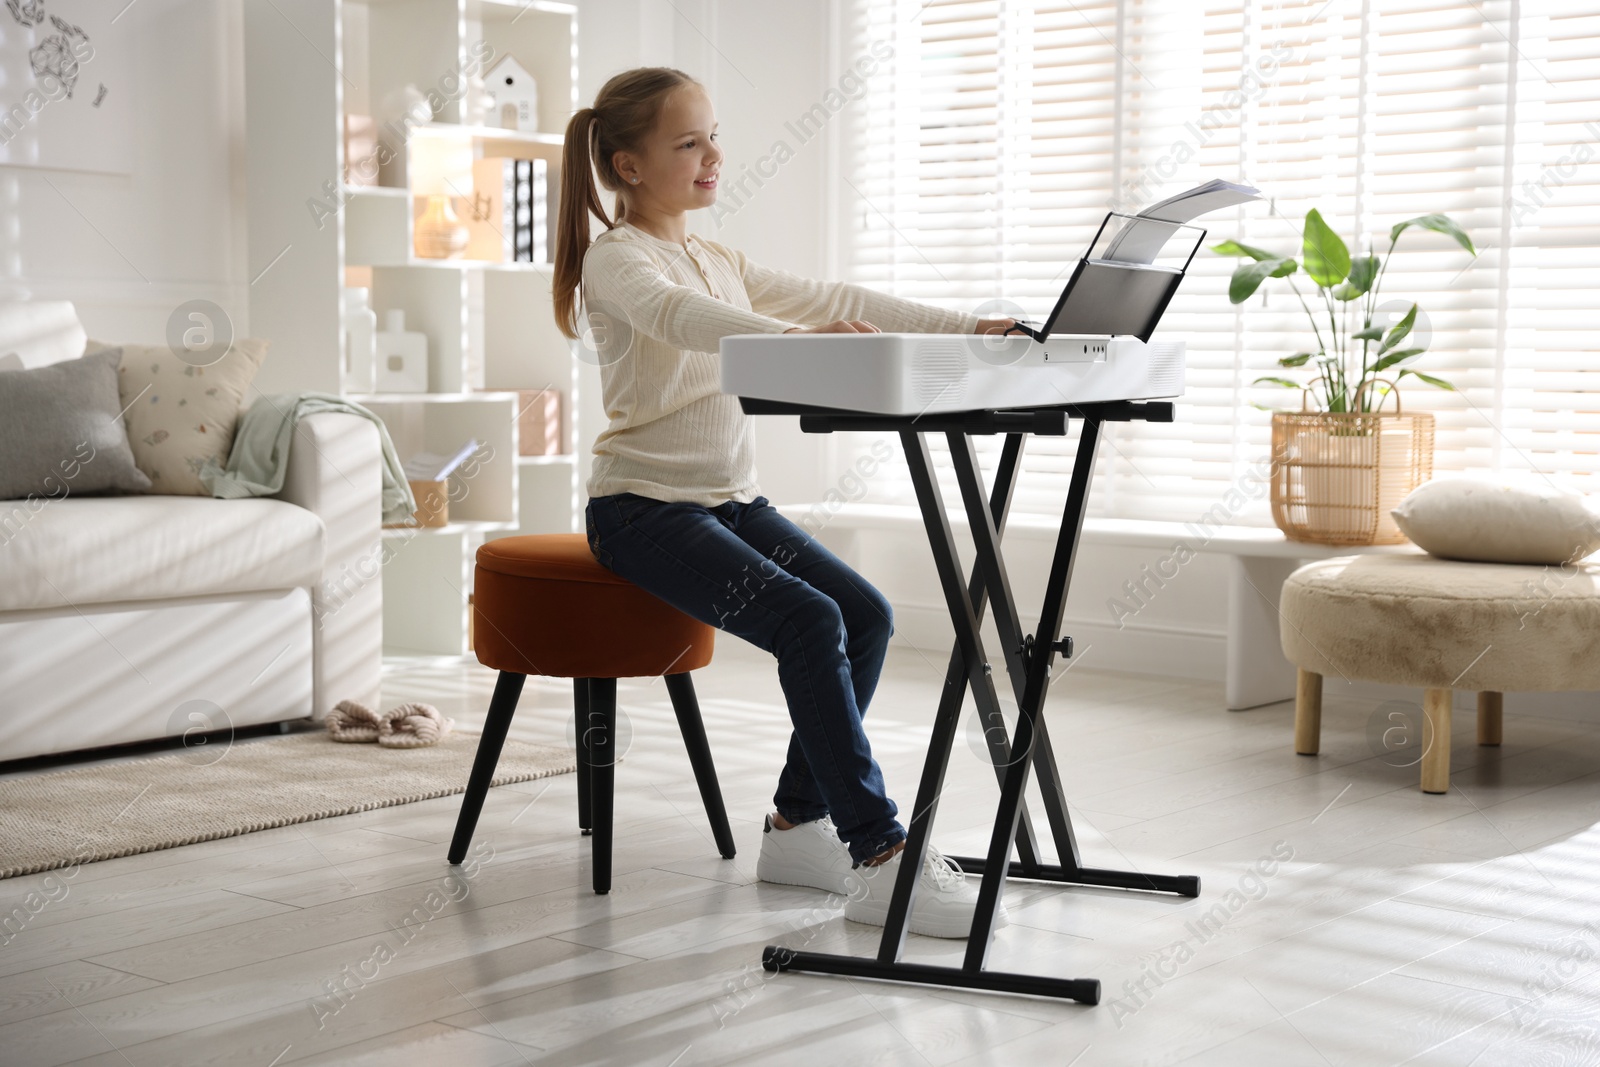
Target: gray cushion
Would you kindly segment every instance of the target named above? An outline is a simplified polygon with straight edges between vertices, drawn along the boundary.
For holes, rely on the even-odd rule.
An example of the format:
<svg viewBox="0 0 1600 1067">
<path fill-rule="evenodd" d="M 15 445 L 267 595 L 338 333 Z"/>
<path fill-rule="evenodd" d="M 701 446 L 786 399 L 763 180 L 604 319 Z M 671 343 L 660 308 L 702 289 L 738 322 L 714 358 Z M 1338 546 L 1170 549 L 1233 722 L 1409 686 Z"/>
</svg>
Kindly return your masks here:
<svg viewBox="0 0 1600 1067">
<path fill-rule="evenodd" d="M 146 491 L 152 481 L 135 466 L 122 413 L 117 373 L 120 353 L 113 351 L 31 369 L 0 370 L 0 499 L 17 499 L 31 496 L 54 497 L 92 493 Z"/>
</svg>

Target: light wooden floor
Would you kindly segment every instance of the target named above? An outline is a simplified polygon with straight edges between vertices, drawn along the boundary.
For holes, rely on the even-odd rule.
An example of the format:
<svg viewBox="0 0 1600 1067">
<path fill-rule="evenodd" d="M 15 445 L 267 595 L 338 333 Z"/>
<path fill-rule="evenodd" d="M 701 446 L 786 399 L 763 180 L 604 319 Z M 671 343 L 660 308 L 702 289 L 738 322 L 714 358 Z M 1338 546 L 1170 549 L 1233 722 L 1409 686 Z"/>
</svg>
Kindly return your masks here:
<svg viewBox="0 0 1600 1067">
<path fill-rule="evenodd" d="M 614 891 L 600 898 L 589 887 L 588 839 L 578 835 L 573 774 L 493 790 L 479 828 L 481 866 L 452 875 L 444 856 L 460 800 L 455 796 L 89 865 L 0 952 L 0 1064 L 15 1065 L 338 1064 L 906 1065 L 1347 1064 L 1507 1065 L 1600 1063 L 1600 730 L 1570 722 L 1508 715 L 1503 749 L 1478 750 L 1467 718 L 1454 749 L 1451 793 L 1421 795 L 1415 767 L 1389 766 L 1368 740 L 1377 708 L 1327 691 L 1322 757 L 1295 757 L 1288 704 L 1233 714 L 1222 709 L 1220 686 L 1070 669 L 1056 677 L 1048 709 L 1086 864 L 1203 876 L 1199 900 L 1012 883 L 1005 893 L 1013 924 L 996 935 L 990 968 L 1102 979 L 1106 999 L 1094 1008 L 1051 1000 L 760 970 L 766 943 L 871 955 L 881 932 L 820 908 L 828 894 L 755 881 L 759 837 L 790 731 L 772 658 L 724 637 L 697 685 L 740 852 L 732 862 L 716 855 L 662 684 L 620 683 L 626 758 L 618 767 Z M 866 719 L 876 755 L 907 822 L 946 658 L 896 646 Z M 947 853 L 982 854 L 997 792 L 992 769 L 978 759 L 981 734 L 958 739 L 933 839 Z M 493 679 L 474 662 L 391 661 L 383 706 L 419 698 L 476 727 Z M 570 683 L 530 681 L 512 736 L 555 743 L 571 735 Z M 958 963 L 965 942 L 910 936 L 907 959 Z M 0 908 L 10 911 L 45 875 L 0 881 Z M 1262 878 L 1249 868 L 1275 851 L 1293 857 Z"/>
</svg>

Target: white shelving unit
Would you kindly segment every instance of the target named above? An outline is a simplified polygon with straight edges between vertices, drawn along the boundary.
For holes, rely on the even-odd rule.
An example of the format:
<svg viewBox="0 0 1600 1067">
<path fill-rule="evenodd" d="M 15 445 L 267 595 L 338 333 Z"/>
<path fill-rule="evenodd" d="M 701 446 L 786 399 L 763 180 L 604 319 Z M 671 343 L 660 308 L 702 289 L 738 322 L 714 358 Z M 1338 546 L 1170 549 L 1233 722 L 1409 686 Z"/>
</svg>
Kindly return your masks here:
<svg viewBox="0 0 1600 1067">
<path fill-rule="evenodd" d="M 416 153 L 465 148 L 472 157 L 542 158 L 559 175 L 564 126 L 578 103 L 577 6 L 530 0 L 278 0 L 245 4 L 247 167 L 251 275 L 250 333 L 273 342 L 257 383 L 264 392 L 312 390 L 344 394 L 382 418 L 402 459 L 418 451 L 453 451 L 473 437 L 485 446 L 450 483 L 449 523 L 443 527 L 385 530 L 384 639 L 386 651 L 460 655 L 468 652 L 468 603 L 476 548 L 489 538 L 526 533 L 581 532 L 583 500 L 578 460 L 579 360 L 553 320 L 551 264 L 420 258 L 413 254 L 413 222 L 424 201 L 404 185 Z M 425 332 L 429 341 L 428 393 L 343 393 L 344 330 L 341 287 L 368 284 L 380 327 L 389 308 L 404 309 L 407 329 Z M 404 143 L 405 163 L 382 168 L 379 187 L 344 183 L 344 115 L 381 115 L 386 97 L 408 83 L 437 98 L 432 123 L 413 125 Z M 488 68 L 509 52 L 538 83 L 538 133 L 463 124 L 467 65 Z M 552 388 L 565 392 L 564 455 L 518 456 L 516 390 Z M 465 220 L 468 204 L 458 197 L 455 211 Z"/>
</svg>

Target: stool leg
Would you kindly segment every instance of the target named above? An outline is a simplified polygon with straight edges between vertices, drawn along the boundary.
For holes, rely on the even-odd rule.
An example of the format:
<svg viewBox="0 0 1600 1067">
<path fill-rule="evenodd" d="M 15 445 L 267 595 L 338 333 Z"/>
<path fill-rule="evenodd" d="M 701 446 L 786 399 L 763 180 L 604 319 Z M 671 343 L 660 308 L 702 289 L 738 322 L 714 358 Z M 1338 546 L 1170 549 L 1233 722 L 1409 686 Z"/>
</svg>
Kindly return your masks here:
<svg viewBox="0 0 1600 1067">
<path fill-rule="evenodd" d="M 1295 752 L 1304 755 L 1315 755 L 1319 753 L 1322 703 L 1322 675 L 1300 668 L 1297 674 L 1295 717 Z"/>
<path fill-rule="evenodd" d="M 586 836 L 592 834 L 592 787 L 589 763 L 585 755 L 587 736 L 584 728 L 589 720 L 590 701 L 589 696 L 589 678 L 574 678 L 575 729 L 577 736 L 578 757 L 577 762 L 578 818 L 581 834 Z"/>
<path fill-rule="evenodd" d="M 665 675 L 665 682 L 673 704 L 682 735 L 719 852 L 723 858 L 734 859 L 736 851 L 692 681 L 690 672 Z"/>
<path fill-rule="evenodd" d="M 591 809 L 593 820 L 592 852 L 593 886 L 596 894 L 607 894 L 611 886 L 611 862 L 612 858 L 616 701 L 616 678 L 591 678 L 589 682 L 590 704 L 587 722 L 580 724 L 587 736 L 587 755 L 590 761 Z"/>
<path fill-rule="evenodd" d="M 1425 793 L 1442 794 L 1448 791 L 1450 768 L 1452 689 L 1429 689 L 1425 691 L 1424 712 L 1428 735 L 1421 768 L 1421 788 Z"/>
<path fill-rule="evenodd" d="M 1479 745 L 1498 746 L 1502 741 L 1503 711 L 1503 693 L 1494 691 L 1480 691 L 1477 695 L 1477 729 Z"/>
<path fill-rule="evenodd" d="M 504 743 L 525 679 L 525 675 L 502 670 L 498 676 L 494 693 L 489 708 L 448 855 L 449 864 L 460 864 L 465 857 Z"/>
</svg>

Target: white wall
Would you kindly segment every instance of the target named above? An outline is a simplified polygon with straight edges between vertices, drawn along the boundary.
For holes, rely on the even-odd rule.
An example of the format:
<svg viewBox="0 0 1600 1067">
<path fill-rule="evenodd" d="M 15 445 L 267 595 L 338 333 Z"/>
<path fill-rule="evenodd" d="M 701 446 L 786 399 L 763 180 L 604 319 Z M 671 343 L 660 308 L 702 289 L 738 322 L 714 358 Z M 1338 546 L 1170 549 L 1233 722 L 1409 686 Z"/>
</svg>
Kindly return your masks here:
<svg viewBox="0 0 1600 1067">
<path fill-rule="evenodd" d="M 241 336 L 246 331 L 243 154 L 243 92 L 240 0 L 139 0 L 117 22 L 128 33 L 136 120 L 132 174 L 116 175 L 0 165 L 0 298 L 71 299 L 93 339 L 154 343 L 163 340 L 168 316 L 183 302 L 201 297 L 227 310 Z M 0 103 L 10 108 L 9 89 L 0 86 Z"/>
</svg>

